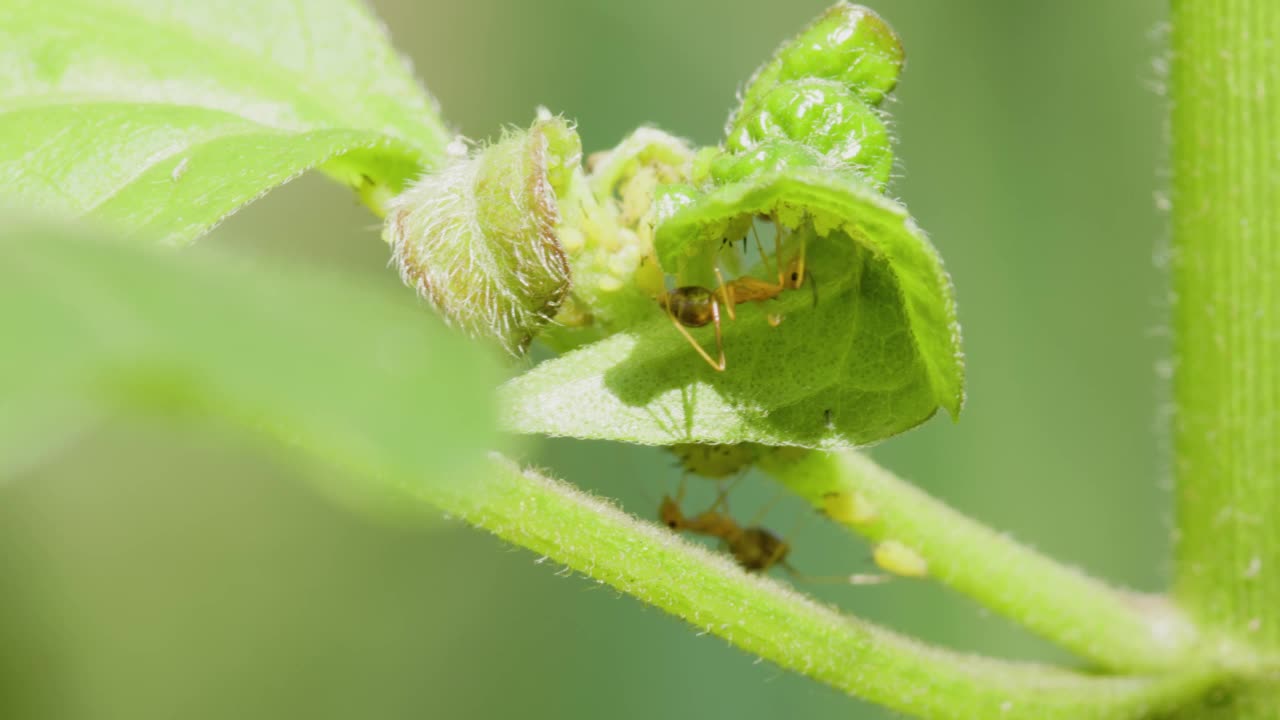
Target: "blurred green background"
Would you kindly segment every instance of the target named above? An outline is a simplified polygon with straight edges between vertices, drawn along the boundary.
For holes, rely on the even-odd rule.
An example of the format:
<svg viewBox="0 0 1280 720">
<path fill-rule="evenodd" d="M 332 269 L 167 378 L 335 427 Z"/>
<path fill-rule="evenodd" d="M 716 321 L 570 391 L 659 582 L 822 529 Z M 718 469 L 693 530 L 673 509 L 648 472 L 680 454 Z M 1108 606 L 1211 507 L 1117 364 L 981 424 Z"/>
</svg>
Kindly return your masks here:
<svg viewBox="0 0 1280 720">
<path fill-rule="evenodd" d="M 402 519 L 391 524 L 349 512 L 314 491 L 303 470 L 282 464 L 244 438 L 209 429 L 113 423 L 3 489 L 0 499 L 0 718 L 413 718 L 888 717 L 816 683 L 778 670 L 652 609 L 463 527 L 442 531 Z M 1166 581 L 1167 501 L 1159 462 L 1163 287 L 1153 259 L 1164 229 L 1153 196 L 1161 185 L 1162 114 L 1153 61 L 1162 54 L 1162 2 L 1031 3 L 1012 0 L 883 0 L 875 5 L 904 38 L 909 60 L 893 109 L 899 141 L 899 178 L 893 186 L 938 245 L 957 284 L 969 371 L 969 403 L 958 425 L 941 418 L 874 449 L 876 458 L 964 511 L 1055 556 L 1115 582 L 1156 590 Z M 823 0 L 754 4 L 733 0 L 653 0 L 649 2 L 376 0 L 374 4 L 457 130 L 482 139 L 506 124 L 527 125 L 539 104 L 576 119 L 588 152 L 609 147 L 639 123 L 651 123 L 701 144 L 716 143 L 736 90 L 775 46 L 825 7 Z M 345 189 L 307 176 L 239 214 L 204 242 L 397 283 L 372 219 Z M 1004 656 L 1073 662 L 1070 658 L 933 584 L 904 581 L 883 588 L 808 587 L 830 603 L 945 645 Z M 531 447 L 527 458 L 644 516 L 679 482 L 670 456 L 653 449 L 561 441 Z M 770 508 L 764 522 L 792 540 L 795 565 L 812 575 L 867 571 L 868 548 L 785 500 Z M 735 494 L 735 509 L 747 516 L 773 493 L 754 475 Z"/>
</svg>

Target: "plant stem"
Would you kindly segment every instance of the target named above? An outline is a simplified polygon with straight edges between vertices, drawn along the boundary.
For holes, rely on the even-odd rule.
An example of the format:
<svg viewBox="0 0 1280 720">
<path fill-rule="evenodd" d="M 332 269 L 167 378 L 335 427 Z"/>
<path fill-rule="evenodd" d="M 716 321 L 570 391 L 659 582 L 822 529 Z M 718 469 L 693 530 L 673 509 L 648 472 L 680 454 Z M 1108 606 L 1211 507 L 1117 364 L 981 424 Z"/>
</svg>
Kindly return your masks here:
<svg viewBox="0 0 1280 720">
<path fill-rule="evenodd" d="M 1176 708 L 1203 691 L 1214 678 L 1201 667 L 1158 677 L 1093 677 L 1049 667 L 983 658 L 930 647 L 860 620 L 842 616 L 767 578 L 745 573 L 731 563 L 655 525 L 638 520 L 567 485 L 496 459 L 487 478 L 444 488 L 433 484 L 428 500 L 470 522 L 682 618 L 704 632 L 720 636 L 747 651 L 846 692 L 911 715 L 928 718 L 1021 718 L 1078 720 L 1145 717 L 1148 712 Z"/>
<path fill-rule="evenodd" d="M 1162 599 L 1119 591 L 1044 556 L 964 516 L 857 453 L 837 453 L 779 451 L 762 462 L 762 467 L 834 520 L 876 542 L 897 541 L 919 554 L 928 563 L 928 575 L 1053 641 L 1109 669 L 1133 672 L 1164 670 L 1186 664 L 1195 636 L 1193 628 Z"/>
<path fill-rule="evenodd" d="M 1174 381 L 1173 467 L 1177 490 L 1176 599 L 1202 627 L 1251 646 L 1257 655 L 1280 655 L 1280 211 L 1280 4 L 1272 0 L 1174 0 L 1172 7 L 1172 169 Z M 1267 699 L 1236 706 L 1234 717 L 1280 717 L 1280 692 L 1273 687 Z M 1248 652 L 1225 650 L 1221 661 L 1239 665 Z"/>
</svg>

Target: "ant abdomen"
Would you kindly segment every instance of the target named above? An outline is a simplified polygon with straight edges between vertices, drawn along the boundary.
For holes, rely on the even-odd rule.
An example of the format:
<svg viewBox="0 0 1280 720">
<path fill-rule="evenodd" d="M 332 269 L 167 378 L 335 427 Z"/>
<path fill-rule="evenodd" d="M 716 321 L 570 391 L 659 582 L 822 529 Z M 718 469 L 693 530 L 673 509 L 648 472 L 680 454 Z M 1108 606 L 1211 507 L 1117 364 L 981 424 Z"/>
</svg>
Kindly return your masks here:
<svg viewBox="0 0 1280 720">
<path fill-rule="evenodd" d="M 739 536 L 728 543 L 730 552 L 741 567 L 750 571 L 765 571 L 777 564 L 784 564 L 790 549 L 789 544 L 766 529 L 758 527 L 744 529 Z"/>
<path fill-rule="evenodd" d="M 684 286 L 664 294 L 659 301 L 677 321 L 688 327 L 703 327 L 716 320 L 712 305 L 716 302 L 715 292 L 705 287 L 693 286 Z"/>
</svg>

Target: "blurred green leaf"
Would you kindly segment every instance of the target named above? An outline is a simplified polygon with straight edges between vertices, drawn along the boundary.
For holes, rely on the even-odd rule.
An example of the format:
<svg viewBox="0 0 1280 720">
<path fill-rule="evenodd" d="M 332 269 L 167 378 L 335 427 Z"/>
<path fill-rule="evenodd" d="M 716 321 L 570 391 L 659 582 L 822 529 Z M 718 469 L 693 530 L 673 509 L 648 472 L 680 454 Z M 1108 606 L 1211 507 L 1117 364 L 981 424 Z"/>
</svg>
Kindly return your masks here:
<svg viewBox="0 0 1280 720">
<path fill-rule="evenodd" d="M 11 221 L 0 233 L 0 334 L 6 346 L 0 357 L 0 457 L 22 457 L 35 445 L 54 443 L 96 415 L 122 410 L 153 414 L 211 416 L 230 421 L 366 483 L 379 494 L 393 481 L 448 481 L 464 477 L 495 441 L 491 392 L 497 365 L 469 342 L 447 330 L 412 302 L 307 268 L 253 266 L 210 253 L 191 256 L 88 240 L 74 232 Z"/>
<path fill-rule="evenodd" d="M 950 284 L 935 251 L 901 207 L 863 184 L 828 173 L 793 170 L 723 187 L 676 211 L 658 230 L 659 235 L 705 245 L 708 237 L 735 237 L 725 229 L 755 215 L 806 213 L 818 235 L 808 242 L 812 285 L 783 293 L 776 301 L 739 307 L 737 321 L 723 320 L 727 370 L 718 373 L 701 360 L 658 308 L 653 322 L 547 362 L 503 386 L 504 425 L 512 431 L 657 444 L 750 442 L 832 449 L 864 445 L 917 426 L 941 407 L 958 414 L 962 398 L 963 371 Z M 705 347 L 715 347 L 711 327 L 694 331 Z M 782 325 L 772 328 L 769 315 L 782 315 Z"/>
<path fill-rule="evenodd" d="M 448 137 L 433 102 L 392 47 L 378 22 L 358 0 L 223 0 L 211 3 L 178 3 L 155 0 L 0 0 L 0 190 L 19 205 L 48 213 L 95 216 L 140 237 L 178 243 L 194 239 L 241 206 L 308 169 L 319 167 L 338 181 L 352 185 L 376 208 L 441 153 Z"/>
</svg>

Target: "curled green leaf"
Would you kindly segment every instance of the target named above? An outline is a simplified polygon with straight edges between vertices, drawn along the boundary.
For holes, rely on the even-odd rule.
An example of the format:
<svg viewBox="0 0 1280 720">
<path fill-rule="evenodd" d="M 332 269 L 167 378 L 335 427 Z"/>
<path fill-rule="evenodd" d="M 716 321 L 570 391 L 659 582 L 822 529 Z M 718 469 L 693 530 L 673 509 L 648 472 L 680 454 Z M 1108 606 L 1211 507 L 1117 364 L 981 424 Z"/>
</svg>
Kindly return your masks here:
<svg viewBox="0 0 1280 720">
<path fill-rule="evenodd" d="M 902 46 L 894 31 L 872 10 L 840 1 L 789 42 L 783 44 L 750 80 L 741 102 L 727 123 L 724 155 L 708 151 L 697 158 L 693 178 L 720 184 L 742 180 L 754 174 L 819 165 L 837 171 L 855 170 L 882 190 L 887 184 L 893 164 L 892 141 L 880 103 L 896 85 L 904 58 Z"/>
<path fill-rule="evenodd" d="M 892 168 L 893 158 L 889 132 L 879 113 L 845 85 L 834 81 L 810 78 L 778 85 L 764 95 L 753 111 L 739 116 L 730 129 L 726 145 L 728 150 L 746 155 L 758 169 L 770 163 L 776 168 L 775 149 L 758 157 L 750 152 L 779 140 L 791 140 L 813 150 L 824 164 L 833 167 L 853 167 L 882 188 L 887 183 Z"/>
<path fill-rule="evenodd" d="M 840 0 L 797 36 L 780 47 L 769 62 L 760 68 L 748 84 L 743 96 L 743 112 L 747 112 L 779 83 L 808 78 L 826 79 L 841 83 L 858 94 L 870 105 L 877 105 L 896 86 L 905 57 L 901 42 L 890 26 L 871 9 Z"/>
<path fill-rule="evenodd" d="M 757 215 L 776 215 L 797 241 L 805 241 L 818 300 L 810 288 L 785 292 L 766 306 L 739 306 L 736 320 L 723 322 L 724 344 L 729 363 L 725 373 L 712 370 L 691 349 L 659 306 L 651 310 L 652 321 L 544 364 L 506 384 L 501 393 L 507 430 L 655 444 L 756 442 L 764 444 L 829 448 L 863 446 L 914 427 L 942 408 L 956 415 L 962 403 L 963 369 L 951 286 L 935 250 L 902 208 L 854 176 L 839 176 L 825 171 L 799 170 L 726 186 L 674 211 L 658 228 L 658 248 L 665 266 L 674 266 L 683 248 L 701 247 Z M 713 343 L 710 327 L 692 331 L 701 343 Z"/>
</svg>

